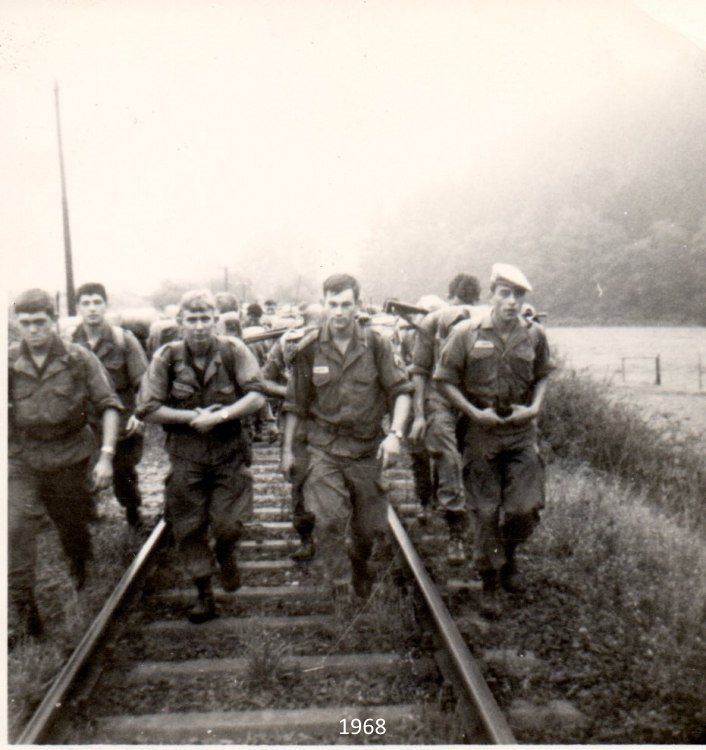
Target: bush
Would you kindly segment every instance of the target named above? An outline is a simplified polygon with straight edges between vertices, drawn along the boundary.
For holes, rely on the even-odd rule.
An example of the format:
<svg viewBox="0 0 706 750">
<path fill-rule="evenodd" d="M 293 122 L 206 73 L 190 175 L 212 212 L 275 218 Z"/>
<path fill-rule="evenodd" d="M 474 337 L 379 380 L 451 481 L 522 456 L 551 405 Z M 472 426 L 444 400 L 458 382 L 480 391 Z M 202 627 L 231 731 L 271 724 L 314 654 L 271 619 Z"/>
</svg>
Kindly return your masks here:
<svg viewBox="0 0 706 750">
<path fill-rule="evenodd" d="M 706 467 L 702 455 L 693 445 L 693 440 L 676 420 L 660 425 L 648 421 L 636 406 L 615 396 L 608 385 L 570 369 L 560 368 L 550 385 L 540 423 L 540 431 L 552 454 L 575 461 L 584 462 L 598 469 L 630 482 L 660 508 L 675 515 L 694 528 L 704 528 L 702 513 L 703 500 L 706 495 Z"/>
</svg>

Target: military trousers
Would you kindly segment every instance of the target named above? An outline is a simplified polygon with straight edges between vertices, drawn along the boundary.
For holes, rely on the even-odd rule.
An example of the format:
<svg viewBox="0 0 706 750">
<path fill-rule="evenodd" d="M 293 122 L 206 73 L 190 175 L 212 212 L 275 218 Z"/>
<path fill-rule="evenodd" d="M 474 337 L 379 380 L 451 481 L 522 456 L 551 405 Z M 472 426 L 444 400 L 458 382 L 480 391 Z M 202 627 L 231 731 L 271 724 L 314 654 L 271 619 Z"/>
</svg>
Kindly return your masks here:
<svg viewBox="0 0 706 750">
<path fill-rule="evenodd" d="M 427 421 L 427 427 L 425 437 L 425 446 L 432 458 L 437 479 L 437 497 L 440 508 L 448 514 L 462 516 L 466 513 L 466 504 L 463 483 L 463 462 L 457 439 L 458 412 L 440 395 L 434 394 L 434 398 L 428 398 L 425 406 Z"/>
<path fill-rule="evenodd" d="M 317 550 L 317 562 L 329 580 L 339 578 L 344 569 L 342 550 L 348 548 L 348 556 L 355 562 L 366 562 L 371 556 L 375 542 L 384 538 L 387 531 L 387 499 L 380 483 L 381 465 L 374 452 L 358 458 L 350 458 L 333 455 L 323 450 L 309 446 L 309 467 L 304 486 L 304 491 L 307 510 L 314 514 L 316 520 L 315 535 Z"/>
<path fill-rule="evenodd" d="M 244 521 L 251 517 L 253 505 L 253 479 L 251 471 L 244 464 L 245 457 L 236 455 L 228 460 L 216 465 L 201 464 L 178 456 L 170 456 L 171 465 L 165 488 L 165 516 L 172 529 L 178 552 L 187 575 L 194 579 L 211 576 L 214 571 L 214 557 L 209 541 L 209 529 L 214 538 L 216 557 L 221 559 L 231 552 L 242 533 Z"/>
<path fill-rule="evenodd" d="M 80 566 L 91 558 L 91 541 L 88 523 L 91 514 L 92 500 L 89 478 L 90 460 L 86 459 L 61 469 L 46 472 L 31 469 L 21 459 L 11 458 L 8 467 L 8 518 L 9 590 L 11 601 L 20 606 L 30 598 L 34 588 L 38 538 L 46 516 L 50 518 L 56 528 L 61 545 L 71 567 Z"/>
<path fill-rule="evenodd" d="M 298 432 L 294 438 L 292 446 L 294 457 L 294 465 L 292 473 L 292 481 L 291 494 L 293 526 L 302 539 L 312 536 L 315 523 L 315 515 L 306 509 L 304 489 L 309 467 L 309 454 L 307 448 L 305 431 L 302 435 Z"/>
<path fill-rule="evenodd" d="M 115 496 L 122 507 L 139 507 L 142 501 L 136 467 L 142 459 L 144 441 L 143 434 L 134 433 L 128 437 L 124 437 L 117 442 L 113 462 L 113 487 Z"/>
<path fill-rule="evenodd" d="M 535 425 L 531 424 L 521 431 L 506 432 L 496 429 L 483 429 L 476 425 L 469 427 L 464 454 L 464 481 L 469 503 L 474 519 L 474 562 L 479 572 L 498 570 L 511 560 L 518 545 L 529 537 L 539 520 L 539 512 L 545 501 L 545 478 L 544 465 L 538 450 Z"/>
<path fill-rule="evenodd" d="M 437 490 L 438 480 L 437 472 L 431 455 L 424 444 L 408 441 L 408 449 L 413 477 L 416 497 L 422 507 L 429 507 L 433 505 Z"/>
</svg>

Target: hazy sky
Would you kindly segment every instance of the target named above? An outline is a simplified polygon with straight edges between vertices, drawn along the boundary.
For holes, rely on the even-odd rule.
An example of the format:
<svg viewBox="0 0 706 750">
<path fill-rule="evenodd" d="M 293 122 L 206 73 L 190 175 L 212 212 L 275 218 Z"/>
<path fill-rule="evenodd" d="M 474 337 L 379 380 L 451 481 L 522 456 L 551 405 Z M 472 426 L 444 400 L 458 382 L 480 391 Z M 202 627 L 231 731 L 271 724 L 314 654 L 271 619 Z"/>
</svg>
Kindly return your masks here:
<svg viewBox="0 0 706 750">
<path fill-rule="evenodd" d="M 8 263 L 7 284 L 11 292 L 30 286 L 63 288 L 63 248 L 52 84 L 59 81 L 76 281 L 103 280 L 113 289 L 149 293 L 163 277 L 204 279 L 226 265 L 256 280 L 263 273 L 279 280 L 301 268 L 320 277 L 334 270 L 356 269 L 358 250 L 379 221 L 391 221 L 406 203 L 472 174 L 491 180 L 500 160 L 510 167 L 521 155 L 525 140 L 543 137 L 543 122 L 535 115 L 538 97 L 558 122 L 587 114 L 605 82 L 592 78 L 592 61 L 571 58 L 575 37 L 602 12 L 600 2 L 577 2 L 576 22 L 569 27 L 533 29 L 524 10 L 533 0 L 470 2 L 239 1 L 202 3 L 179 0 L 75 1 L 4 0 L 1 13 L 2 131 L 0 158 L 4 189 L 0 219 L 0 241 Z M 701 0 L 640 0 L 638 5 L 706 49 L 706 3 Z M 517 45 L 518 57 L 512 64 L 494 54 L 498 46 Z M 567 71 L 555 64 L 558 55 L 567 57 Z M 549 12 L 558 0 L 537 0 Z M 551 65 L 544 60 L 547 46 L 555 50 Z"/>
</svg>

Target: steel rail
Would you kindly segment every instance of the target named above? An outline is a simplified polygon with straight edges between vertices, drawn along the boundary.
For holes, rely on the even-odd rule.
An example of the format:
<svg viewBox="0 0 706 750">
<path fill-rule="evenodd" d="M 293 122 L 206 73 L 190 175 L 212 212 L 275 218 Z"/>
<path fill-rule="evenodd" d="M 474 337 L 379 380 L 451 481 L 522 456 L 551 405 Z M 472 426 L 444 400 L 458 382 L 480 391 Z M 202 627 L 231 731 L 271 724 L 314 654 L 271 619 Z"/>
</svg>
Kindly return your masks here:
<svg viewBox="0 0 706 750">
<path fill-rule="evenodd" d="M 448 653 L 455 672 L 468 700 L 477 711 L 480 721 L 493 744 L 518 744 L 503 714 L 496 702 L 466 644 L 432 580 L 393 507 L 388 504 L 388 523 L 409 568 L 415 579 L 444 646 Z"/>
<path fill-rule="evenodd" d="M 75 683 L 80 672 L 87 664 L 107 630 L 116 612 L 130 594 L 149 560 L 164 538 L 166 527 L 165 521 L 160 519 L 148 538 L 79 643 L 62 669 L 54 680 L 42 701 L 14 744 L 39 744 L 44 739 L 51 725 L 61 710 L 68 693 Z"/>
</svg>

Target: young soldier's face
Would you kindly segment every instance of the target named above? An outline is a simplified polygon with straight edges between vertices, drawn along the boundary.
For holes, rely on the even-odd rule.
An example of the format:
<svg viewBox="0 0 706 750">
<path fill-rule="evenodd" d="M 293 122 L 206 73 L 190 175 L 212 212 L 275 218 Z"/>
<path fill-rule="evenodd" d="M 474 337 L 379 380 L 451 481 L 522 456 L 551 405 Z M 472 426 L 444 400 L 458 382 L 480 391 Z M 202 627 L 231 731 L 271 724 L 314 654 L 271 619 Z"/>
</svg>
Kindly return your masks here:
<svg viewBox="0 0 706 750">
<path fill-rule="evenodd" d="M 509 321 L 515 319 L 519 314 L 525 295 L 525 290 L 506 284 L 498 283 L 495 287 L 490 300 L 493 310 L 494 315 L 500 320 Z"/>
<path fill-rule="evenodd" d="M 183 336 L 188 345 L 193 349 L 198 350 L 206 347 L 214 335 L 217 318 L 215 310 L 211 309 L 191 310 L 185 309 L 180 312 L 180 320 Z"/>
<path fill-rule="evenodd" d="M 50 341 L 54 328 L 54 321 L 46 312 L 26 313 L 17 313 L 17 320 L 22 339 L 26 343 L 30 350 L 40 350 L 47 346 Z"/>
<path fill-rule="evenodd" d="M 358 306 L 352 289 L 346 289 L 341 292 L 336 294 L 328 291 L 324 299 L 324 308 L 325 314 L 332 328 L 336 332 L 343 333 L 352 328 L 354 323 L 354 317 Z"/>
<path fill-rule="evenodd" d="M 78 312 L 85 324 L 92 325 L 98 325 L 104 321 L 107 306 L 105 301 L 100 294 L 82 294 L 77 304 Z"/>
</svg>

